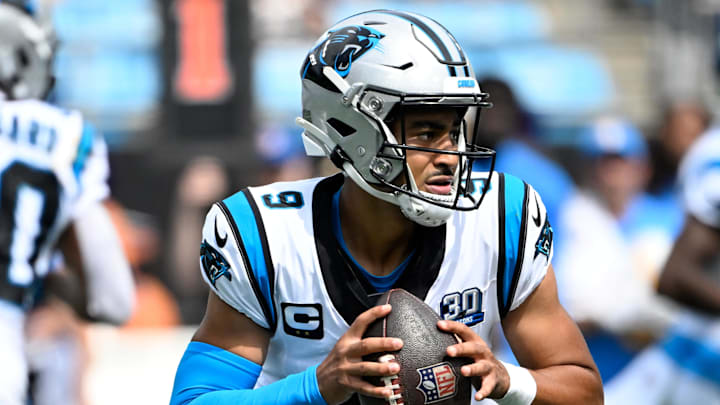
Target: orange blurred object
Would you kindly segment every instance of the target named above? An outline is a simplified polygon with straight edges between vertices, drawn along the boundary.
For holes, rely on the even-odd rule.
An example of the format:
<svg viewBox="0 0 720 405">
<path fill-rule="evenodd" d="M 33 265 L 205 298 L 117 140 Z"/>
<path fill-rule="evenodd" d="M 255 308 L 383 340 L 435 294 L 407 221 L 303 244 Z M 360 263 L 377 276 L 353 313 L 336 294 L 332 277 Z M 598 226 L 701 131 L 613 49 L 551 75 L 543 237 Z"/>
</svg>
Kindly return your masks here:
<svg viewBox="0 0 720 405">
<path fill-rule="evenodd" d="M 225 38 L 226 34 L 225 13 L 224 0 L 177 0 L 176 6 L 178 45 L 178 66 L 174 82 L 175 95 L 187 102 L 221 102 L 230 94 L 233 84 L 233 80 L 230 72 Z"/>
<path fill-rule="evenodd" d="M 134 312 L 124 327 L 129 328 L 150 328 L 178 326 L 181 322 L 180 312 L 176 300 L 165 285 L 152 275 L 142 272 L 139 267 L 156 256 L 158 249 L 158 236 L 156 232 L 151 226 L 134 223 L 125 210 L 118 202 L 110 200 L 105 204 L 109 211 L 120 237 L 122 244 L 134 273 L 136 290 L 136 300 Z"/>
</svg>

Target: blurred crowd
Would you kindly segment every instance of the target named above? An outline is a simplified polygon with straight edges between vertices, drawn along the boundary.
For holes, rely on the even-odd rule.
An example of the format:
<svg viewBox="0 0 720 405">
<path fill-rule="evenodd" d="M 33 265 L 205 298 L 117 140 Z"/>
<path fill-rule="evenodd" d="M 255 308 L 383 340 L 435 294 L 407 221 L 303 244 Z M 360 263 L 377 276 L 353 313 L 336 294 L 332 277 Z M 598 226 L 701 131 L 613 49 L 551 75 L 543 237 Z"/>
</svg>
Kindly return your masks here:
<svg viewBox="0 0 720 405">
<path fill-rule="evenodd" d="M 136 313 L 124 328 L 167 328 L 201 321 L 208 293 L 198 267 L 201 227 L 210 205 L 244 186 L 326 175 L 335 171 L 328 162 L 306 157 L 295 118 L 300 112 L 300 65 L 307 49 L 327 25 L 352 12 L 375 8 L 407 9 L 431 16 L 450 29 L 468 52 L 482 87 L 495 107 L 482 113 L 479 143 L 497 150 L 496 170 L 514 174 L 532 185 L 543 196 L 556 239 L 555 265 L 561 302 L 581 327 L 608 389 L 640 352 L 660 341 L 677 316 L 678 306 L 655 292 L 659 273 L 685 220 L 676 185 L 678 165 L 692 143 L 711 126 L 717 95 L 716 80 L 719 42 L 710 22 L 720 14 L 717 2 L 654 0 L 442 1 L 256 0 L 237 2 L 218 0 L 61 0 L 49 1 L 58 38 L 57 91 L 51 96 L 58 104 L 81 109 L 108 137 L 115 204 L 112 213 L 135 276 L 137 291 Z M 36 310 L 28 324 L 38 405 L 46 399 L 79 398 L 83 366 L 87 361 L 81 325 L 62 303 L 49 300 Z M 202 122 L 222 121 L 238 115 L 247 119 L 203 131 Z M 180 115 L 193 120 L 194 135 L 169 122 Z M 57 364 L 72 365 L 77 374 L 57 372 Z M 214 18 L 222 24 L 211 29 L 203 24 Z M 217 88 L 213 94 L 198 91 L 196 86 Z M 242 61 L 250 75 L 237 76 Z M 643 48 L 606 51 L 637 44 Z M 577 39 L 585 28 L 587 44 Z M 192 80 L 190 70 L 203 77 Z M 239 32 L 248 38 L 233 38 Z"/>
</svg>

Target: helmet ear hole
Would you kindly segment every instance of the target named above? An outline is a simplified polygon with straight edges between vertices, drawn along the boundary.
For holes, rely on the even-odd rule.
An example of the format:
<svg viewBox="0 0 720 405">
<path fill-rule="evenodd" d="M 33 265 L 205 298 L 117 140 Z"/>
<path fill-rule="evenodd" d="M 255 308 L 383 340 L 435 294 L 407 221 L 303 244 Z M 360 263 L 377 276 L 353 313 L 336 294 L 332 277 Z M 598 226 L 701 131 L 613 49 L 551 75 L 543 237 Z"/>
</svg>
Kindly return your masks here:
<svg viewBox="0 0 720 405">
<path fill-rule="evenodd" d="M 345 123 L 335 118 L 329 118 L 327 121 L 330 126 L 338 132 L 341 136 L 345 137 L 350 135 L 356 132 L 356 129 Z"/>
</svg>

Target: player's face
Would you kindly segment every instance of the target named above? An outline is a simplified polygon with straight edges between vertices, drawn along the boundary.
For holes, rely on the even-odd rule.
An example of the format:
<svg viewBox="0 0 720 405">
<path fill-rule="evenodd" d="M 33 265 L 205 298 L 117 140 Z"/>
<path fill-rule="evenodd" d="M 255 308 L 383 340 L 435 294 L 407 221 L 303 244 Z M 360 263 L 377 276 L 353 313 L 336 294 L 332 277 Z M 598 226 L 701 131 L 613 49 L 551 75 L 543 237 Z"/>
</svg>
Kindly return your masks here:
<svg viewBox="0 0 720 405">
<path fill-rule="evenodd" d="M 460 128 L 460 122 L 457 112 L 449 107 L 444 109 L 422 110 L 404 113 L 405 129 L 405 141 L 406 145 L 433 149 L 454 151 L 458 149 L 457 138 Z M 459 160 L 458 156 L 454 155 L 421 151 L 407 150 L 407 162 L 414 176 L 418 189 L 429 193 L 445 195 L 450 194 L 454 174 L 457 169 Z M 402 130 L 400 119 L 394 125 L 394 133 L 399 135 Z"/>
</svg>

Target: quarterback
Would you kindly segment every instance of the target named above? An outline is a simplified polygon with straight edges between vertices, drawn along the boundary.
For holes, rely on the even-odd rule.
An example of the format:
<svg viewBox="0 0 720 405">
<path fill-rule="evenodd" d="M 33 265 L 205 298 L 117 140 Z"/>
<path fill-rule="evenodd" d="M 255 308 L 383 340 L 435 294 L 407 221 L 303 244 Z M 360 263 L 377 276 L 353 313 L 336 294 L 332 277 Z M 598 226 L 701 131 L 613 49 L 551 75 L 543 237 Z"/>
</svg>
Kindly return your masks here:
<svg viewBox="0 0 720 405">
<path fill-rule="evenodd" d="M 601 380 L 579 330 L 558 303 L 551 261 L 553 232 L 540 196 L 519 178 L 492 171 L 496 152 L 479 146 L 474 136 L 479 109 L 489 107 L 488 96 L 480 90 L 466 56 L 450 33 L 429 17 L 392 10 L 376 10 L 351 16 L 327 30 L 309 52 L 300 70 L 303 89 L 302 117 L 296 120 L 304 128 L 303 139 L 308 155 L 328 157 L 343 172 L 331 177 L 247 188 L 211 207 L 203 229 L 200 266 L 210 291 L 206 314 L 178 366 L 171 404 L 324 404 L 357 403 L 357 393 L 380 398 L 392 396 L 392 391 L 366 382 L 362 376 L 387 376 L 397 373 L 397 364 L 362 361 L 363 354 L 401 349 L 403 342 L 393 338 L 361 338 L 368 324 L 392 311 L 388 306 L 374 306 L 374 294 L 399 286 L 419 297 L 440 314 L 439 328 L 457 334 L 463 341 L 447 348 L 448 355 L 470 357 L 475 361 L 461 372 L 473 380 L 476 402 L 511 404 L 598 404 L 602 402 Z M 503 363 L 493 356 L 488 337 L 501 325 L 522 367 Z M 472 172 L 473 161 L 481 161 L 484 171 Z"/>
<path fill-rule="evenodd" d="M 52 85 L 51 65 L 53 53 L 51 37 L 23 10 L 7 3 L 0 3 L 0 341 L 3 346 L 0 354 L 0 403 L 14 405 L 26 404 L 28 368 L 25 356 L 24 332 L 27 310 L 31 308 L 34 291 L 50 270 L 50 260 L 55 250 L 60 249 L 68 268 L 77 271 L 84 284 L 80 289 L 84 299 L 80 304 L 81 314 L 90 319 L 122 324 L 130 315 L 134 298 L 131 272 L 112 223 L 104 208 L 103 201 L 110 192 L 107 184 L 108 168 L 105 143 L 84 121 L 79 113 L 60 109 L 42 101 Z"/>
</svg>

